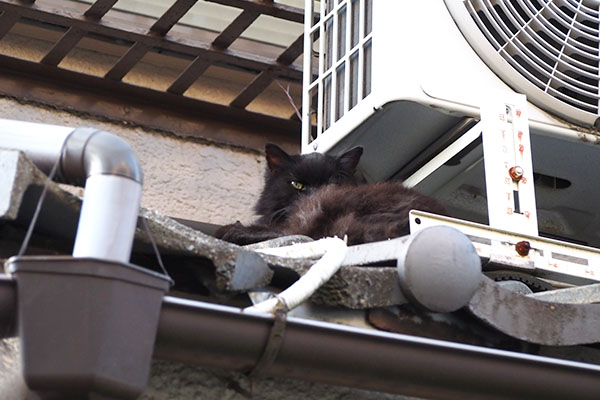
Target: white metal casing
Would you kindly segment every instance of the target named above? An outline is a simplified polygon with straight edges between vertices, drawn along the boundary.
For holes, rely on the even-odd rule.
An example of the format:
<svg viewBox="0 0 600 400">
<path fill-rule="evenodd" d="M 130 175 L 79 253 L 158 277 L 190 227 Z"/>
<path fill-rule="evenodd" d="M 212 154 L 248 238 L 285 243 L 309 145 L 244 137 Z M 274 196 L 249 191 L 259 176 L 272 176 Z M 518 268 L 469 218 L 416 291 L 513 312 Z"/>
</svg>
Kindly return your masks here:
<svg viewBox="0 0 600 400">
<path fill-rule="evenodd" d="M 466 132 L 469 127 L 459 127 L 466 118 L 479 119 L 479 107 L 489 98 L 516 92 L 484 62 L 466 39 L 448 9 L 447 4 L 462 2 L 458 0 L 395 1 L 372 0 L 372 32 L 363 39 L 371 41 L 371 92 L 351 109 L 346 99 L 344 115 L 332 122 L 328 129 L 323 129 L 323 110 L 316 107 L 310 95 L 316 93 L 321 106 L 326 95 L 324 79 L 330 72 L 334 80 L 336 71 L 344 62 L 347 68 L 351 49 L 328 70 L 323 66 L 324 28 L 330 16 L 337 16 L 344 7 L 349 10 L 350 0 L 333 1 L 333 12 L 329 14 L 319 8 L 328 2 L 315 3 L 315 12 L 321 11 L 321 21 L 312 28 L 308 22 L 305 28 L 305 53 L 311 50 L 310 41 L 316 29 L 320 29 L 319 51 L 320 63 L 311 71 L 318 71 L 318 79 L 310 79 L 310 57 L 305 57 L 304 113 L 302 153 L 315 151 L 336 153 L 355 145 L 366 148 L 359 167 L 369 182 L 410 176 L 407 165 L 456 127 Z M 541 231 L 557 237 L 576 239 L 592 245 L 600 245 L 600 236 L 594 232 L 600 221 L 587 199 L 600 198 L 599 182 L 594 171 L 600 157 L 596 144 L 600 141 L 593 128 L 575 125 L 528 102 L 528 109 L 535 171 L 547 177 L 565 179 L 571 186 L 560 191 L 536 185 Z M 427 183 L 425 192 L 444 200 L 450 199 L 450 208 L 454 215 L 479 222 L 486 223 L 484 169 L 472 160 L 472 167 L 462 168 L 434 185 Z M 473 200 L 466 203 L 456 195 L 456 189 L 467 187 L 473 188 Z M 311 121 L 318 122 L 316 138 L 311 137 Z M 355 0 L 362 7 L 368 0 Z M 333 33 L 338 27 L 333 18 Z M 313 2 L 307 1 L 307 12 Z"/>
<path fill-rule="evenodd" d="M 468 116 L 479 118 L 479 106 L 488 97 L 512 91 L 482 60 L 465 39 L 448 10 L 444 0 L 411 1 L 407 0 L 388 1 L 384 0 L 372 0 L 373 6 L 372 39 L 372 74 L 371 93 L 314 140 L 309 139 L 310 108 L 304 107 L 304 116 L 302 149 L 303 153 L 315 151 L 325 152 L 331 149 L 346 136 L 388 105 L 398 102 L 411 102 L 428 106 L 457 117 Z M 529 103 L 530 124 L 545 133 L 574 138 L 573 126 Z M 305 72 L 304 96 L 305 106 L 308 104 L 310 85 L 305 84 L 309 73 Z M 412 139 L 414 134 L 402 132 L 403 124 L 399 123 L 395 128 L 396 134 L 407 135 Z M 352 0 L 338 0 L 337 10 Z M 582 128 L 576 130 L 593 135 L 594 130 Z M 305 57 L 305 71 L 310 69 L 309 57 Z M 323 1 L 315 4 L 315 12 L 319 12 L 319 4 L 327 4 Z M 311 27 L 306 26 L 305 33 L 310 38 Z M 306 9 L 309 10 L 313 1 L 307 0 Z M 353 0 L 363 4 L 368 0 Z M 322 41 L 319 48 L 324 51 Z M 305 53 L 309 48 L 305 42 Z"/>
</svg>

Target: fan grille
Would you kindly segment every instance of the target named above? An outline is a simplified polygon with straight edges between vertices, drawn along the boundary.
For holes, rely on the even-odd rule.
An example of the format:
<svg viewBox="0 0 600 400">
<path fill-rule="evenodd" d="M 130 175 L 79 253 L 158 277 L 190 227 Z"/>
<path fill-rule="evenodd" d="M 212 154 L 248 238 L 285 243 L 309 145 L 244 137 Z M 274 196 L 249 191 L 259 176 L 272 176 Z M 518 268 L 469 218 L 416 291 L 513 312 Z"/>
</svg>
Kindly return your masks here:
<svg viewBox="0 0 600 400">
<path fill-rule="evenodd" d="M 463 4 L 478 28 L 493 48 L 494 52 L 508 63 L 513 71 L 507 81 L 515 90 L 527 94 L 532 101 L 548 111 L 584 125 L 594 125 L 598 116 L 600 95 L 599 90 L 599 22 L 600 1 L 586 0 L 464 0 Z M 506 78 L 506 63 L 494 61 L 490 64 L 488 54 L 482 57 L 499 76 Z M 492 50 L 474 46 L 480 54 Z M 522 78 L 514 80 L 514 71 Z M 468 40 L 473 39 L 465 34 Z"/>
</svg>

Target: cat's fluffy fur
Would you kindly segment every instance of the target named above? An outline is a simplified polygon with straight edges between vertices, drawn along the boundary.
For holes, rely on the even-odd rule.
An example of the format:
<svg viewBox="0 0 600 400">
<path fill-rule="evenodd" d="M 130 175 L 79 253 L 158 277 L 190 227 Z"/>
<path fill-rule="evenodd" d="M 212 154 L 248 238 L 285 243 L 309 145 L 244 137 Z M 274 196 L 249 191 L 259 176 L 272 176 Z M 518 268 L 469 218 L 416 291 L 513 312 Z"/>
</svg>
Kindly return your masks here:
<svg viewBox="0 0 600 400">
<path fill-rule="evenodd" d="M 315 153 L 304 155 L 290 155 L 275 145 L 268 144 L 266 148 L 267 170 L 265 174 L 265 186 L 254 209 L 260 217 L 255 224 L 246 227 L 239 223 L 222 227 L 215 236 L 241 245 L 293 234 L 307 235 L 315 239 L 329 236 L 348 237 L 349 244 L 354 244 L 384 240 L 409 234 L 408 213 L 412 208 L 445 215 L 445 209 L 434 200 L 414 190 L 406 188 L 398 181 L 369 184 L 359 184 L 355 176 L 357 166 L 363 151 L 361 147 L 356 147 L 337 157 Z"/>
</svg>

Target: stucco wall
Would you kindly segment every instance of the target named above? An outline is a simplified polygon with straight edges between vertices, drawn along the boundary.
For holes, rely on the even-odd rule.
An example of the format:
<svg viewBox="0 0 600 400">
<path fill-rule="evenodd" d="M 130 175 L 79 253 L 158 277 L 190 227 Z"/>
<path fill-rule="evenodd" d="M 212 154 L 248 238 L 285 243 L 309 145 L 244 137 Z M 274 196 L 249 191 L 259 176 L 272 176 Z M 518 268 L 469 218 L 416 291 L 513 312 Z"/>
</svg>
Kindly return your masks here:
<svg viewBox="0 0 600 400">
<path fill-rule="evenodd" d="M 392 394 L 373 392 L 329 385 L 286 379 L 263 378 L 251 382 L 245 375 L 229 371 L 191 366 L 180 363 L 155 360 L 152 366 L 151 376 L 146 391 L 140 396 L 139 400 L 292 400 L 408 400 L 412 398 Z M 18 357 L 18 339 L 0 340 L 0 391 L 2 400 L 38 400 L 36 396 L 27 390 L 20 372 L 20 363 Z"/>
<path fill-rule="evenodd" d="M 252 208 L 256 198 L 262 187 L 263 157 L 253 152 L 206 144 L 167 136 L 161 133 L 145 131 L 141 128 L 100 121 L 34 105 L 21 103 L 15 100 L 0 97 L 0 117 L 18 120 L 77 127 L 91 127 L 107 131 L 123 138 L 131 145 L 142 166 L 144 174 L 144 186 L 142 206 L 153 209 L 170 216 L 218 224 L 222 224 L 237 220 L 248 222 L 254 218 Z"/>
</svg>

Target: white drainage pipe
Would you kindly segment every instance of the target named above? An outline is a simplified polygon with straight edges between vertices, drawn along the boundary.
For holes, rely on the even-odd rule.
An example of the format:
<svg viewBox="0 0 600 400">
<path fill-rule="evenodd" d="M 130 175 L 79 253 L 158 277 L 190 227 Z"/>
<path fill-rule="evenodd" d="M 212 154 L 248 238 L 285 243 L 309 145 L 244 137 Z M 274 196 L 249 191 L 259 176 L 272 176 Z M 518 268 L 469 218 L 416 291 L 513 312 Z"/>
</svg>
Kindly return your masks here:
<svg viewBox="0 0 600 400">
<path fill-rule="evenodd" d="M 73 128 L 43 124 L 0 119 L 0 147 L 23 151 L 42 171 L 48 174 L 55 163 L 59 163 L 56 179 L 62 182 L 86 187 L 73 252 L 73 257 L 90 257 L 126 263 L 129 262 L 142 192 L 142 171 L 129 145 L 123 140 L 106 132 L 87 128 Z"/>
<path fill-rule="evenodd" d="M 24 122 L 4 119 L 0 119 L 0 148 L 7 148 L 21 150 L 35 163 L 37 167 L 47 174 L 49 173 L 61 152 L 62 146 L 65 140 L 74 129 L 70 127 Z"/>
<path fill-rule="evenodd" d="M 98 174 L 90 176 L 86 181 L 85 188 L 85 195 L 81 210 L 78 228 L 73 251 L 73 257 L 91 257 L 120 262 L 129 262 L 137 220 L 142 191 L 142 186 L 139 182 L 119 176 Z"/>
</svg>

